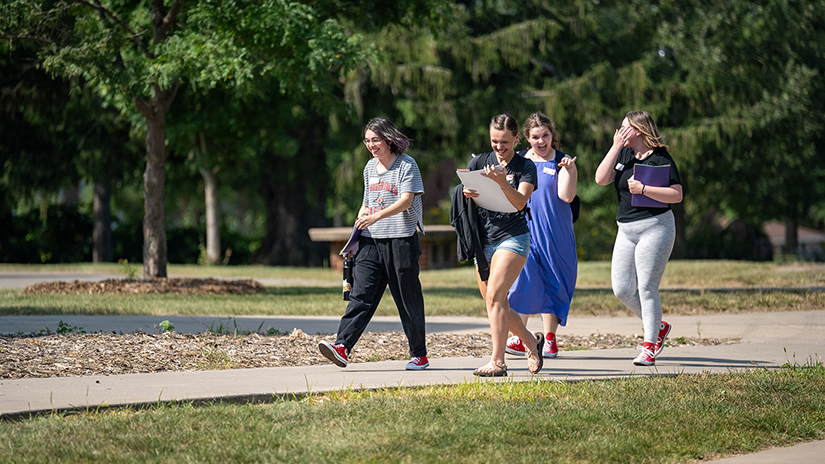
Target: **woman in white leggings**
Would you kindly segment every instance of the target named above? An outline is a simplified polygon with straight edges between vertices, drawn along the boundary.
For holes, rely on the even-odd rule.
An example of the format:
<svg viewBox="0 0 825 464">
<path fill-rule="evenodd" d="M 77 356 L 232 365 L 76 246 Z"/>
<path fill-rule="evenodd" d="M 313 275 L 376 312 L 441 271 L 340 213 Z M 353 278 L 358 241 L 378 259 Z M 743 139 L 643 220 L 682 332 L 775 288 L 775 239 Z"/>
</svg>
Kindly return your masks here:
<svg viewBox="0 0 825 464">
<path fill-rule="evenodd" d="M 652 366 L 664 347 L 664 342 L 671 329 L 671 325 L 662 320 L 662 308 L 658 293 L 659 285 L 674 244 L 675 234 L 675 223 L 670 204 L 681 203 L 683 195 L 678 169 L 667 149 L 650 114 L 643 111 L 633 111 L 628 113 L 614 135 L 613 144 L 596 170 L 596 182 L 600 185 L 614 184 L 618 198 L 617 224 L 618 232 L 614 247 L 611 268 L 611 278 L 614 293 L 620 301 L 644 322 L 644 342 L 641 354 L 632 361 L 637 365 Z"/>
</svg>

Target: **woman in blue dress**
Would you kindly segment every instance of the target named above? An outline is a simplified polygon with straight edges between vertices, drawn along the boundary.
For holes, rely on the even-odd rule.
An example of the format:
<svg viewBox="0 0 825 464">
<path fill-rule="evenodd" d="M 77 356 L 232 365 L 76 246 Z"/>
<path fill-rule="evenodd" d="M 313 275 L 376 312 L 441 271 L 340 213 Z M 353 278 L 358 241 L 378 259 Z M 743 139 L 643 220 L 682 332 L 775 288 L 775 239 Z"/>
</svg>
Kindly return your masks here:
<svg viewBox="0 0 825 464">
<path fill-rule="evenodd" d="M 570 204 L 576 196 L 577 178 L 576 158 L 561 152 L 555 125 L 544 113 L 534 113 L 525 122 L 523 130 L 532 149 L 518 153 L 536 164 L 539 186 L 527 202 L 530 209 L 528 225 L 530 230 L 530 252 L 524 268 L 509 291 L 509 302 L 512 308 L 521 315 L 525 325 L 530 314 L 541 314 L 546 340 L 541 356 L 548 358 L 556 357 L 558 350 L 555 335 L 559 325 L 565 326 L 577 277 L 577 254 L 573 223 L 573 215 Z M 515 335 L 508 339 L 506 353 L 523 356 L 526 351 L 523 342 Z"/>
</svg>

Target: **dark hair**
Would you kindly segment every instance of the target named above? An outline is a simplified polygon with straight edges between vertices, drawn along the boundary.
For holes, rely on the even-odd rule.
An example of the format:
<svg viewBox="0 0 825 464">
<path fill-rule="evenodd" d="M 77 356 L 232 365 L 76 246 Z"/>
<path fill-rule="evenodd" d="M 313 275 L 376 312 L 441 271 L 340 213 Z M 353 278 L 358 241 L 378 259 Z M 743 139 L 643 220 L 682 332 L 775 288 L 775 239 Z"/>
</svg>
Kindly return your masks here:
<svg viewBox="0 0 825 464">
<path fill-rule="evenodd" d="M 647 111 L 637 110 L 626 113 L 626 117 L 632 127 L 642 133 L 645 144 L 650 148 L 662 148 L 667 149 L 668 147 L 664 142 L 652 117 Z"/>
<path fill-rule="evenodd" d="M 540 112 L 536 112 L 529 116 L 525 121 L 523 128 L 524 136 L 529 138 L 529 132 L 534 128 L 544 126 L 549 130 L 552 136 L 552 141 L 551 145 L 554 150 L 560 150 L 561 147 L 556 128 L 552 120 L 544 114 Z"/>
<path fill-rule="evenodd" d="M 403 154 L 412 144 L 411 140 L 402 133 L 386 118 L 373 118 L 366 125 L 362 133 L 362 137 L 366 135 L 366 131 L 370 130 L 376 133 L 390 145 L 391 152 L 397 154 Z"/>
<path fill-rule="evenodd" d="M 510 132 L 514 136 L 518 135 L 519 131 L 518 123 L 515 117 L 506 113 L 503 113 L 493 117 L 490 123 L 490 127 L 496 130 L 506 130 Z"/>
</svg>

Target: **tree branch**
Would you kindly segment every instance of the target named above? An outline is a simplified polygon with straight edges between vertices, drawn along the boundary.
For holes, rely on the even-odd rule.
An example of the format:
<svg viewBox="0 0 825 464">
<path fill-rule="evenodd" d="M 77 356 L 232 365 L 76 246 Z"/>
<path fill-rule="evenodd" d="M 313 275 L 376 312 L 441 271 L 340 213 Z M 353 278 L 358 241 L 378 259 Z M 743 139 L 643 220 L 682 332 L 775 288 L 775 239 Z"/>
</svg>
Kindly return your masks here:
<svg viewBox="0 0 825 464">
<path fill-rule="evenodd" d="M 144 44 L 140 40 L 139 34 L 138 34 L 133 31 L 116 15 L 101 5 L 99 0 L 95 0 L 95 4 L 82 0 L 73 0 L 78 4 L 83 5 L 98 11 L 104 19 L 108 18 L 114 22 L 124 30 L 132 39 L 146 58 L 154 59 L 156 56 L 148 50 Z"/>
<path fill-rule="evenodd" d="M 181 7 L 181 4 L 179 0 L 175 0 L 175 1 L 167 14 L 165 9 L 164 0 L 152 0 L 152 13 L 153 35 L 153 43 L 157 44 L 166 39 L 174 21 Z"/>
<path fill-rule="evenodd" d="M 148 120 L 154 117 L 154 111 L 151 105 L 144 100 L 136 97 L 134 101 L 137 108 L 144 116 Z"/>
<path fill-rule="evenodd" d="M 181 3 L 177 0 L 173 4 L 168 14 L 164 17 L 163 21 L 163 25 L 165 29 L 165 34 L 168 34 L 171 29 L 175 19 L 178 14 L 181 7 Z"/>
<path fill-rule="evenodd" d="M 31 40 L 44 43 L 50 44 L 54 44 L 56 43 L 52 40 L 44 37 L 32 35 L 25 34 L 13 35 L 7 35 L 3 34 L 5 35 L 0 35 L 0 40 Z"/>
</svg>

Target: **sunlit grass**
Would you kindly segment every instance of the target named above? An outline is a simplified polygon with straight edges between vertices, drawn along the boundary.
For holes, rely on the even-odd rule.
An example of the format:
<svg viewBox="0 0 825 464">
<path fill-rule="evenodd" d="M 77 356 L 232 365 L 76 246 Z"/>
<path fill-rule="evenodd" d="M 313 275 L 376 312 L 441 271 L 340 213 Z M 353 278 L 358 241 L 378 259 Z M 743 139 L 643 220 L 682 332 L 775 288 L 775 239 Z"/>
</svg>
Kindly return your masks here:
<svg viewBox="0 0 825 464">
<path fill-rule="evenodd" d="M 825 286 L 825 263 L 797 263 L 783 264 L 768 262 L 733 261 L 719 260 L 675 260 L 668 262 L 661 287 L 717 288 L 728 287 L 776 287 Z M 322 281 L 334 285 L 340 284 L 340 274 L 326 268 L 283 267 L 279 266 L 205 266 L 172 264 L 168 266 L 169 277 L 183 276 L 237 278 L 242 277 L 280 281 L 285 285 L 316 285 Z M 108 264 L 78 263 L 74 264 L 25 265 L 21 264 L 0 264 L 0 270 L 34 273 L 71 272 L 90 274 L 127 275 L 124 265 L 112 263 Z M 421 275 L 422 285 L 465 286 L 476 287 L 474 268 L 464 265 L 454 269 L 423 271 Z M 577 286 L 581 288 L 598 287 L 610 288 L 610 263 L 606 261 L 588 261 L 579 263 Z M 138 276 L 142 275 L 141 263 L 128 264 L 138 270 Z"/>
<path fill-rule="evenodd" d="M 411 389 L 346 390 L 265 404 L 158 405 L 150 408 L 55 414 L 14 422 L 0 422 L 0 462 L 366 462 L 556 462 L 565 463 L 690 462 L 825 438 L 825 372 L 820 364 L 773 370 L 758 370 L 740 373 L 645 377 L 571 383 L 544 381 L 490 383 L 482 381 Z"/>
<path fill-rule="evenodd" d="M 289 288 L 271 288 L 267 294 L 249 295 L 185 295 L 163 294 L 129 295 L 50 294 L 26 295 L 19 289 L 0 290 L 0 315 L 197 315 L 220 316 L 340 316 L 346 306 L 339 290 L 314 287 L 293 287 Z M 712 313 L 765 312 L 825 309 L 825 291 L 779 291 L 757 292 L 752 291 L 716 292 L 661 291 L 664 314 L 685 315 L 696 315 Z M 484 304 L 476 288 L 447 288 L 430 286 L 424 289 L 426 315 L 434 316 L 486 316 Z M 581 289 L 575 293 L 571 307 L 570 316 L 611 316 L 630 315 L 610 290 Z M 375 315 L 392 316 L 398 314 L 388 290 Z"/>
</svg>

